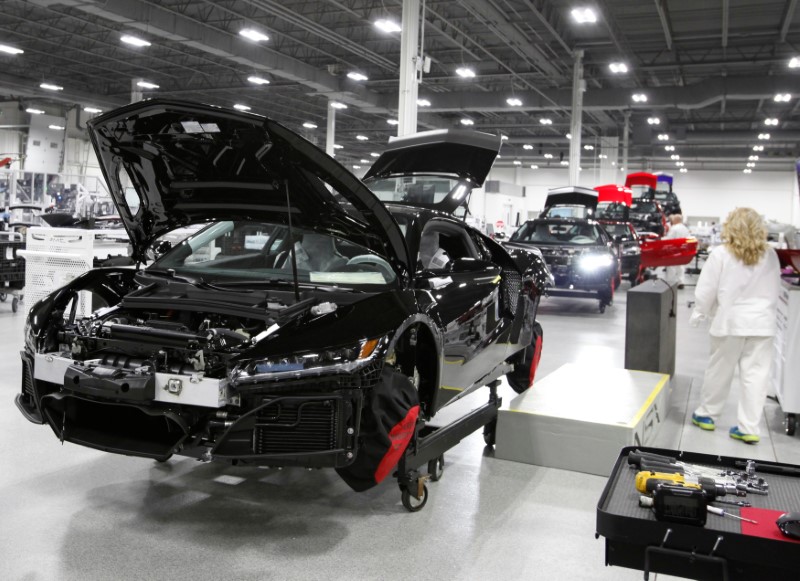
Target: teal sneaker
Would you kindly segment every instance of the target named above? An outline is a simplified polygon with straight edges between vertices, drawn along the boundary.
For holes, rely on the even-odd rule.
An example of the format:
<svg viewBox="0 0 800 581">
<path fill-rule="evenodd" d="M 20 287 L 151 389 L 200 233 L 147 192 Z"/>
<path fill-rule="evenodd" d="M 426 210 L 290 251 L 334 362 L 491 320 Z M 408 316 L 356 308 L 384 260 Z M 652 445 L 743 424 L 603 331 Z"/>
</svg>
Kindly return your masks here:
<svg viewBox="0 0 800 581">
<path fill-rule="evenodd" d="M 692 423 L 697 426 L 704 430 L 713 431 L 715 428 L 715 424 L 714 420 L 710 417 L 706 416 L 699 416 L 696 414 L 692 414 Z"/>
<path fill-rule="evenodd" d="M 729 434 L 731 438 L 737 439 L 749 444 L 757 444 L 760 440 L 760 436 L 753 434 L 746 434 L 741 432 L 738 428 L 738 426 L 734 426 L 729 430 Z"/>
</svg>

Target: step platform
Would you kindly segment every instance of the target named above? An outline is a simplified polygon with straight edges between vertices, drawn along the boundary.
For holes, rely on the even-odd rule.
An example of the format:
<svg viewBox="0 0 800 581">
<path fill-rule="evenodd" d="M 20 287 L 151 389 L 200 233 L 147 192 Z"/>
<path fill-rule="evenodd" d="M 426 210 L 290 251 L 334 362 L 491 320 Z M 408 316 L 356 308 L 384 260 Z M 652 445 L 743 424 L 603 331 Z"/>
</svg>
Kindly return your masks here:
<svg viewBox="0 0 800 581">
<path fill-rule="evenodd" d="M 651 445 L 669 409 L 670 375 L 617 368 L 601 368 L 571 363 L 564 365 L 549 375 L 537 381 L 532 388 L 519 395 L 499 410 L 495 448 L 495 458 L 604 476 L 609 475 L 621 448 L 632 445 L 643 446 Z"/>
</svg>

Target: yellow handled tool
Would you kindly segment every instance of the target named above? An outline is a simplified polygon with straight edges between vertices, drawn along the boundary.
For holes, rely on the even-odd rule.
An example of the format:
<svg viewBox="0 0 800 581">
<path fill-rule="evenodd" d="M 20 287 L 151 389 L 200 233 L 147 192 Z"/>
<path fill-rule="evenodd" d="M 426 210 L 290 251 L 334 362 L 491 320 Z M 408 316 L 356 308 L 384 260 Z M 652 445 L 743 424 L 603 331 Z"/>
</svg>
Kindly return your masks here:
<svg viewBox="0 0 800 581">
<path fill-rule="evenodd" d="M 643 494 L 652 494 L 659 484 L 665 484 L 673 486 L 682 486 L 687 488 L 702 489 L 702 487 L 699 483 L 692 481 L 687 481 L 683 475 L 678 473 L 667 473 L 648 471 L 641 471 L 637 473 L 635 480 L 636 490 Z"/>
</svg>

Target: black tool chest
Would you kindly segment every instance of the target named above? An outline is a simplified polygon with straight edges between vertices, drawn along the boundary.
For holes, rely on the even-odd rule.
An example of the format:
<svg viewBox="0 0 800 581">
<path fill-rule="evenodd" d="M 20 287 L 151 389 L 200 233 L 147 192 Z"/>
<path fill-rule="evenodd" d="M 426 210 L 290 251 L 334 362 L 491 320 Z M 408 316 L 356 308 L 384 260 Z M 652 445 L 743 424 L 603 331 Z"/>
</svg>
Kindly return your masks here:
<svg viewBox="0 0 800 581">
<path fill-rule="evenodd" d="M 742 534 L 741 522 L 732 518 L 709 514 L 705 527 L 657 521 L 651 509 L 639 507 L 639 493 L 634 485 L 638 469 L 627 465 L 628 453 L 634 450 L 676 458 L 682 462 L 727 470 L 743 471 L 747 459 L 652 448 L 629 447 L 622 450 L 599 501 L 597 509 L 596 536 L 605 538 L 606 565 L 620 566 L 644 571 L 644 578 L 648 579 L 649 573 L 659 573 L 701 580 L 737 580 L 800 579 L 800 543 Z M 800 467 L 781 463 L 755 461 L 782 473 L 756 472 L 769 483 L 768 495 L 747 494 L 746 498 L 735 498 L 749 501 L 753 507 L 784 511 L 800 511 Z M 740 509 L 734 506 L 720 505 L 727 512 L 739 515 Z"/>
</svg>

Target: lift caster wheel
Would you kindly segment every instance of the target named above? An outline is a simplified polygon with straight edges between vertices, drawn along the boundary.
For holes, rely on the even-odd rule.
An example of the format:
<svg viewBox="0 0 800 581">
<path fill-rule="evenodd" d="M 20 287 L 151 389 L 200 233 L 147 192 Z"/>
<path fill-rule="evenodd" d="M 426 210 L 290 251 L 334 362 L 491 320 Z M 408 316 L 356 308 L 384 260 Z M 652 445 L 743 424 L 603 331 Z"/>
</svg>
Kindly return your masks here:
<svg viewBox="0 0 800 581">
<path fill-rule="evenodd" d="M 786 415 L 785 432 L 788 436 L 794 436 L 796 429 L 796 414 L 792 413 Z"/>
<path fill-rule="evenodd" d="M 494 446 L 496 439 L 496 431 L 497 421 L 496 419 L 491 422 L 485 425 L 483 433 L 484 441 L 487 446 Z"/>
<path fill-rule="evenodd" d="M 428 462 L 428 472 L 430 475 L 430 480 L 433 482 L 438 482 L 442 478 L 445 464 L 444 459 L 444 454 L 438 458 Z"/>
<path fill-rule="evenodd" d="M 422 494 L 419 499 L 412 496 L 408 490 L 403 490 L 401 494 L 401 500 L 404 507 L 410 512 L 417 512 L 423 509 L 428 499 L 428 488 L 423 484 L 422 490 Z"/>
<path fill-rule="evenodd" d="M 19 301 L 18 298 L 14 297 L 11 304 L 13 314 L 14 313 L 16 313 L 18 309 L 18 305 Z"/>
</svg>

